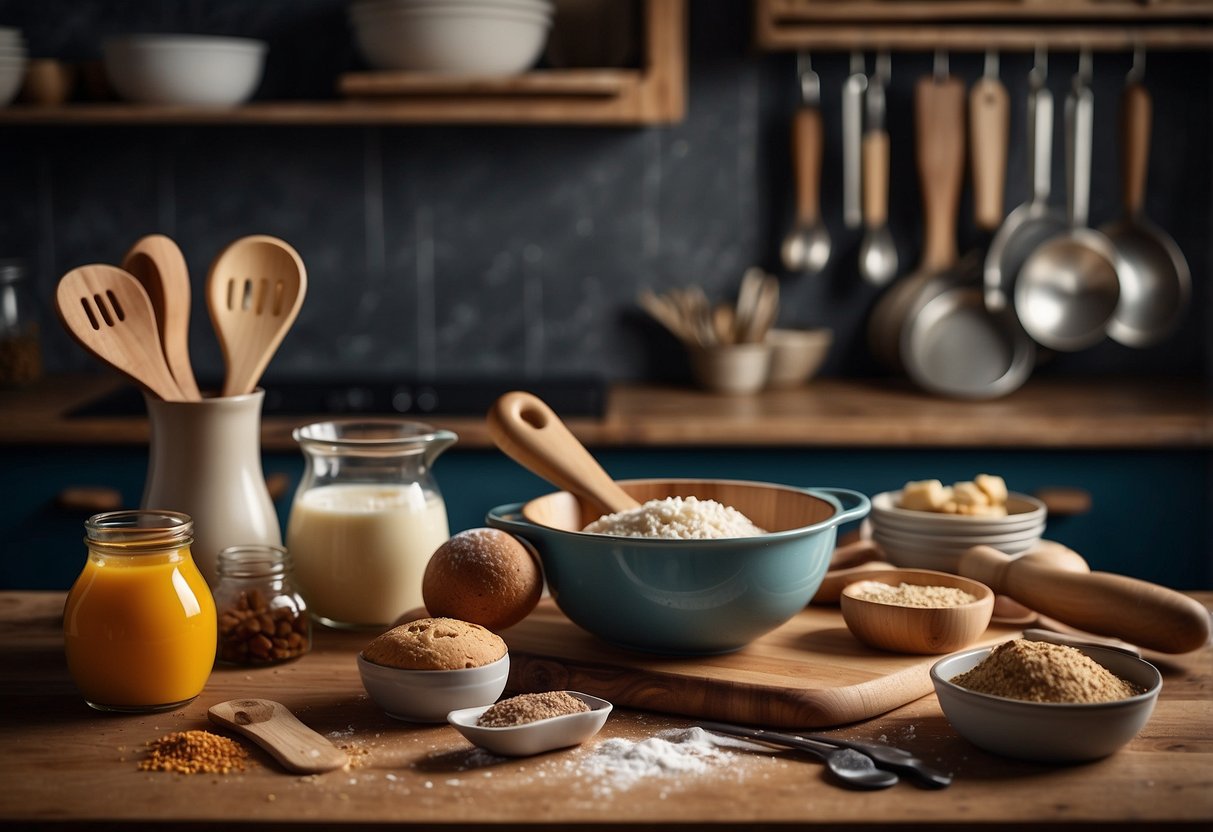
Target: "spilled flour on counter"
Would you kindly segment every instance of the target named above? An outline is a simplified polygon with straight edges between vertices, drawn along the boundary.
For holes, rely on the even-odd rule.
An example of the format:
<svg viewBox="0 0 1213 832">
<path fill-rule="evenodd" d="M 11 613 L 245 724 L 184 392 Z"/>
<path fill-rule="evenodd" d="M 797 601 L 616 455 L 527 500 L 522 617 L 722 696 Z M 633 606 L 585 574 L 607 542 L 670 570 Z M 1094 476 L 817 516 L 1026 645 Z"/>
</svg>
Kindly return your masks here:
<svg viewBox="0 0 1213 832">
<path fill-rule="evenodd" d="M 626 790 L 638 782 L 652 778 L 677 778 L 688 775 L 698 775 L 728 764 L 736 756 L 728 748 L 762 751 L 770 751 L 764 746 L 710 733 L 701 728 L 693 727 L 686 729 L 671 729 L 641 741 L 614 738 L 603 741 L 577 763 L 579 772 L 597 779 L 596 794 L 604 795 L 619 790 Z"/>
</svg>

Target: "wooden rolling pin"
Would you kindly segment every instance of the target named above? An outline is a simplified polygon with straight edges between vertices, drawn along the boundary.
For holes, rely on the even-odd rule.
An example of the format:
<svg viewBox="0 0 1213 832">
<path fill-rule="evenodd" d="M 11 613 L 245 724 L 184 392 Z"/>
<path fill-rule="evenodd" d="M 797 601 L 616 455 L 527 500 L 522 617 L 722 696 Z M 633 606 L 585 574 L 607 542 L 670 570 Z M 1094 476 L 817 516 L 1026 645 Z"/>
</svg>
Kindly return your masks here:
<svg viewBox="0 0 1213 832">
<path fill-rule="evenodd" d="M 988 546 L 974 546 L 961 556 L 958 573 L 979 581 L 1037 612 L 1087 632 L 1119 638 L 1139 646 L 1167 653 L 1182 653 L 1198 649 L 1209 641 L 1211 628 L 1210 614 L 1202 604 L 1178 592 L 1141 580 L 1105 572 L 1084 572 L 1061 568 L 1048 556 L 1034 551 L 1014 558 Z"/>
</svg>

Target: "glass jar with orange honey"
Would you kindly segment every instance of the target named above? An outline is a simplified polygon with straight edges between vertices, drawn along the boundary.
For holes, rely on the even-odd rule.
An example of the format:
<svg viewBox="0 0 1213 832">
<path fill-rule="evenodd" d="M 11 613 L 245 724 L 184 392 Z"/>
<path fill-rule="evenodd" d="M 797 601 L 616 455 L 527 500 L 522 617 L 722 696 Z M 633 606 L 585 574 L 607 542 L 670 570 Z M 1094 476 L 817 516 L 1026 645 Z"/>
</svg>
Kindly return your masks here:
<svg viewBox="0 0 1213 832">
<path fill-rule="evenodd" d="M 142 510 L 109 512 L 92 516 L 86 523 L 87 563 L 68 594 L 64 614 L 65 649 L 70 674 L 89 705 L 101 711 L 141 712 L 171 710 L 193 700 L 204 688 L 215 661 L 217 630 L 215 604 L 206 583 L 190 554 L 194 522 L 188 515 L 170 511 Z"/>
</svg>

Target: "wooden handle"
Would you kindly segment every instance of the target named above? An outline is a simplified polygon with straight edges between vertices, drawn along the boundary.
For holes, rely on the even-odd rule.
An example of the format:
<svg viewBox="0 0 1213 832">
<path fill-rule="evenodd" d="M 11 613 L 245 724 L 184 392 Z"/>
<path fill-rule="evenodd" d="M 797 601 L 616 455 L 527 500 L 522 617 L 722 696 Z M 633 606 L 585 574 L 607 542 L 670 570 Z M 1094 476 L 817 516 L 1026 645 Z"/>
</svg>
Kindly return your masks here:
<svg viewBox="0 0 1213 832">
<path fill-rule="evenodd" d="M 863 170 L 863 209 L 865 225 L 869 228 L 878 228 L 884 226 L 887 220 L 889 177 L 889 162 L 890 150 L 888 133 L 882 130 L 870 130 L 864 136 L 862 144 Z"/>
<path fill-rule="evenodd" d="M 973 188 L 974 218 L 978 227 L 984 230 L 993 230 L 1000 225 L 1004 217 L 1003 206 L 1009 123 L 1009 98 L 1006 88 L 995 78 L 982 78 L 975 83 L 969 96 L 971 165 Z"/>
<path fill-rule="evenodd" d="M 960 574 L 977 580 L 1042 614 L 1091 633 L 1119 638 L 1140 646 L 1168 653 L 1181 653 L 1198 649 L 1208 642 L 1211 628 L 1209 612 L 1197 601 L 1172 590 L 1138 579 L 1102 572 L 1083 573 L 1063 570 L 1032 554 L 1012 558 L 990 547 L 976 546 L 962 554 L 959 566 Z"/>
<path fill-rule="evenodd" d="M 57 495 L 56 503 L 62 510 L 92 514 L 117 510 L 122 507 L 122 498 L 120 492 L 114 488 L 102 486 L 68 486 Z"/>
<path fill-rule="evenodd" d="M 503 395 L 494 403 L 487 416 L 488 430 L 498 448 L 533 473 L 589 503 L 601 514 L 615 513 L 636 507 L 640 504 L 618 486 L 552 410 L 538 397 L 522 391 L 513 391 Z"/>
<path fill-rule="evenodd" d="M 934 272 L 951 268 L 957 261 L 956 225 L 964 170 L 964 118 L 965 96 L 964 86 L 958 79 L 926 77 L 918 81 L 915 88 L 916 156 L 924 209 L 924 245 L 922 269 Z"/>
<path fill-rule="evenodd" d="M 1141 83 L 1133 83 L 1126 86 L 1122 94 L 1121 125 L 1123 203 L 1126 214 L 1131 217 L 1139 216 L 1143 208 L 1147 175 L 1152 113 L 1152 102 L 1149 93 Z"/>
<path fill-rule="evenodd" d="M 817 108 L 805 107 L 798 110 L 794 116 L 792 138 L 793 159 L 796 182 L 796 208 L 798 224 L 813 227 L 820 219 L 820 184 L 823 148 L 821 113 Z"/>
<path fill-rule="evenodd" d="M 1088 513 L 1091 509 L 1093 500 L 1091 494 L 1084 489 L 1073 487 L 1059 487 L 1042 488 L 1034 492 L 1034 496 L 1046 505 L 1047 514 L 1050 518 L 1057 517 L 1076 516 Z"/>
<path fill-rule="evenodd" d="M 209 709 L 208 714 L 212 722 L 236 731 L 248 737 L 265 749 L 290 771 L 307 774 L 332 770 L 346 766 L 349 761 L 348 755 L 323 736 L 304 725 L 281 703 L 265 699 L 237 699 L 216 704 Z"/>
</svg>

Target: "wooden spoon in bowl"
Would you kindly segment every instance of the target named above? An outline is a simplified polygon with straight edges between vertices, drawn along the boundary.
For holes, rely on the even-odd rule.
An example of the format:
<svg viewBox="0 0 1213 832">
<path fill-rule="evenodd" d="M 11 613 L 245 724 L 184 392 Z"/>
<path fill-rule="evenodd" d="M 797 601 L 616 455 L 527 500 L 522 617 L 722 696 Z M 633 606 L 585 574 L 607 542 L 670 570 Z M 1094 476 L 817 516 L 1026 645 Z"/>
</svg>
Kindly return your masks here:
<svg viewBox="0 0 1213 832">
<path fill-rule="evenodd" d="M 172 239 L 162 234 L 152 234 L 140 238 L 123 258 L 122 267 L 142 284 L 148 295 L 153 308 L 167 364 L 183 395 L 189 400 L 200 400 L 201 396 L 190 361 L 188 342 L 191 292 L 187 265 L 180 249 Z"/>
<path fill-rule="evenodd" d="M 595 509 L 599 515 L 613 514 L 637 507 L 641 504 L 617 485 L 546 403 L 532 394 L 520 391 L 513 391 L 502 395 L 491 408 L 487 416 L 489 433 L 498 447 L 509 456 L 529 470 L 561 489 L 570 492 Z"/>
<path fill-rule="evenodd" d="M 122 269 L 107 264 L 92 264 L 73 269 L 62 277 L 56 290 L 56 304 L 60 319 L 71 336 L 84 348 L 129 377 L 153 394 L 166 401 L 186 401 L 166 362 L 151 301 L 140 282 Z"/>
<path fill-rule="evenodd" d="M 252 235 L 234 241 L 217 256 L 208 275 L 206 289 L 208 309 L 221 346 L 227 369 L 222 396 L 242 395 L 253 391 L 267 366 L 299 312 L 306 294 L 307 282 L 305 267 L 297 252 L 282 240 L 266 235 Z"/>
</svg>

